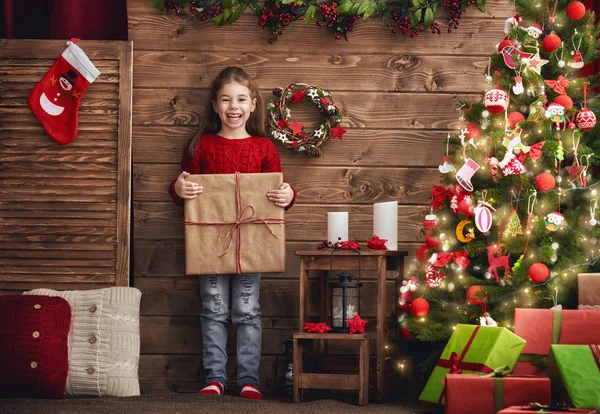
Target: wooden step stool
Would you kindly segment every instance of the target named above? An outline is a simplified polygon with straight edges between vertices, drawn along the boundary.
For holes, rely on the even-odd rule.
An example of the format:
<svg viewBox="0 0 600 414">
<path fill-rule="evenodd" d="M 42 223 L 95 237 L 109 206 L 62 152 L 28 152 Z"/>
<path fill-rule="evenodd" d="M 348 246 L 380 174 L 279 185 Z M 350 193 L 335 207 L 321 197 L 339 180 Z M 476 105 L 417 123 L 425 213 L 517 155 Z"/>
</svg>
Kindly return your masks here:
<svg viewBox="0 0 600 414">
<path fill-rule="evenodd" d="M 294 402 L 298 403 L 302 401 L 303 389 L 355 390 L 359 391 L 358 405 L 368 405 L 369 379 L 369 339 L 375 339 L 375 333 L 357 334 L 329 333 L 320 334 L 316 333 L 298 332 L 293 334 L 294 382 Z M 359 366 L 359 374 L 341 374 L 303 373 L 303 351 L 304 346 L 307 342 L 314 340 L 348 340 L 360 342 Z"/>
</svg>

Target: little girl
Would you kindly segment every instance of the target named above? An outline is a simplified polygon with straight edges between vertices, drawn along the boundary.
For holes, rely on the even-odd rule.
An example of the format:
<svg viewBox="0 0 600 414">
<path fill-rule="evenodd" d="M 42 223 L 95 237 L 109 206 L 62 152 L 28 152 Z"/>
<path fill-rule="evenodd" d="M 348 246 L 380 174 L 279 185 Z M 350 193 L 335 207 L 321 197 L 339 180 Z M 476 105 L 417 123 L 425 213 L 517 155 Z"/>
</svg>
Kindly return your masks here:
<svg viewBox="0 0 600 414">
<path fill-rule="evenodd" d="M 194 199 L 203 193 L 203 187 L 184 179 L 191 174 L 217 174 L 281 172 L 280 159 L 274 144 L 264 136 L 264 108 L 260 92 L 254 82 L 240 67 L 228 67 L 220 72 L 213 82 L 209 103 L 197 135 L 190 140 L 182 159 L 182 172 L 171 184 L 169 192 L 177 205 L 183 205 L 185 199 Z M 241 397 L 252 399 L 263 399 L 262 393 L 257 388 L 259 384 L 258 373 L 261 350 L 261 327 L 259 299 L 260 274 L 217 274 L 199 276 L 202 305 L 203 362 L 206 372 L 206 386 L 198 394 L 222 395 L 227 384 L 226 365 L 227 319 L 229 315 L 229 292 L 231 284 L 231 320 L 237 332 L 237 348 L 238 382 Z M 295 191 L 289 184 L 283 183 L 279 188 L 268 191 L 266 196 L 279 207 L 288 209 L 294 204 Z"/>
</svg>

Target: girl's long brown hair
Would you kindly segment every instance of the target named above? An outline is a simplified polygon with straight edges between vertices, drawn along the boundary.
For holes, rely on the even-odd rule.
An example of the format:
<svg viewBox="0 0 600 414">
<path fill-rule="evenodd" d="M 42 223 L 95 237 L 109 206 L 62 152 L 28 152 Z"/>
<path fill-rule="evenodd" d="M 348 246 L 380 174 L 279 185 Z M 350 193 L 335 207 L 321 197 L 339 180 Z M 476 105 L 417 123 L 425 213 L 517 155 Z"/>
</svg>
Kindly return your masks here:
<svg viewBox="0 0 600 414">
<path fill-rule="evenodd" d="M 206 106 L 205 115 L 200 122 L 198 132 L 189 142 L 187 148 L 188 154 L 193 158 L 201 136 L 206 133 L 210 133 L 214 134 L 219 132 L 221 128 L 221 121 L 218 115 L 214 110 L 212 102 L 217 100 L 218 94 L 223 86 L 230 83 L 235 82 L 247 87 L 250 92 L 250 99 L 256 99 L 256 105 L 255 110 L 251 113 L 246 125 L 246 131 L 253 136 L 265 136 L 265 125 L 264 104 L 259 90 L 255 83 L 242 68 L 231 66 L 224 69 L 217 75 L 212 84 L 209 101 Z"/>
</svg>

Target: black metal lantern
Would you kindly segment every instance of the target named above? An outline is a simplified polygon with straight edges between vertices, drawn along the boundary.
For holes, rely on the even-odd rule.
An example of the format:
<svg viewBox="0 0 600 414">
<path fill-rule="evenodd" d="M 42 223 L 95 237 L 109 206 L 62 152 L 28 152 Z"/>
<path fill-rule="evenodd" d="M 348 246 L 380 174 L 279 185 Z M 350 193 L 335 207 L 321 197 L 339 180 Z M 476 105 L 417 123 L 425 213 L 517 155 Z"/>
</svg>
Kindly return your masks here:
<svg viewBox="0 0 600 414">
<path fill-rule="evenodd" d="M 329 280 L 328 284 L 330 289 L 330 302 L 331 324 L 332 332 L 345 333 L 349 333 L 349 326 L 345 321 L 352 318 L 357 311 L 360 315 L 360 287 L 362 287 L 362 282 L 353 282 L 351 273 L 345 271 L 337 275 L 338 281 Z M 359 281 L 360 279 L 360 268 L 359 270 Z"/>
</svg>

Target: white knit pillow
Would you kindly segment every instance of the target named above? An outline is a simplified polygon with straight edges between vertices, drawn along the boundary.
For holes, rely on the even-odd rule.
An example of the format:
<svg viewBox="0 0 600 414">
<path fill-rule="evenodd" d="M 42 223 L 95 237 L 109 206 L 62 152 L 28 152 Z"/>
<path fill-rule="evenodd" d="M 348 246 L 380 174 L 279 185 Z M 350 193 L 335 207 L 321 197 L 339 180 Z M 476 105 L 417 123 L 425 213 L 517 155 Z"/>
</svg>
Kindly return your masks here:
<svg viewBox="0 0 600 414">
<path fill-rule="evenodd" d="M 126 287 L 112 287 L 98 290 L 64 291 L 56 291 L 48 289 L 36 289 L 23 293 L 27 295 L 45 295 L 62 297 L 70 304 L 72 312 L 72 322 L 69 334 L 69 371 L 65 391 L 67 395 L 119 396 L 123 397 L 140 395 L 138 373 L 140 346 L 139 314 L 141 293 L 138 289 Z"/>
</svg>

